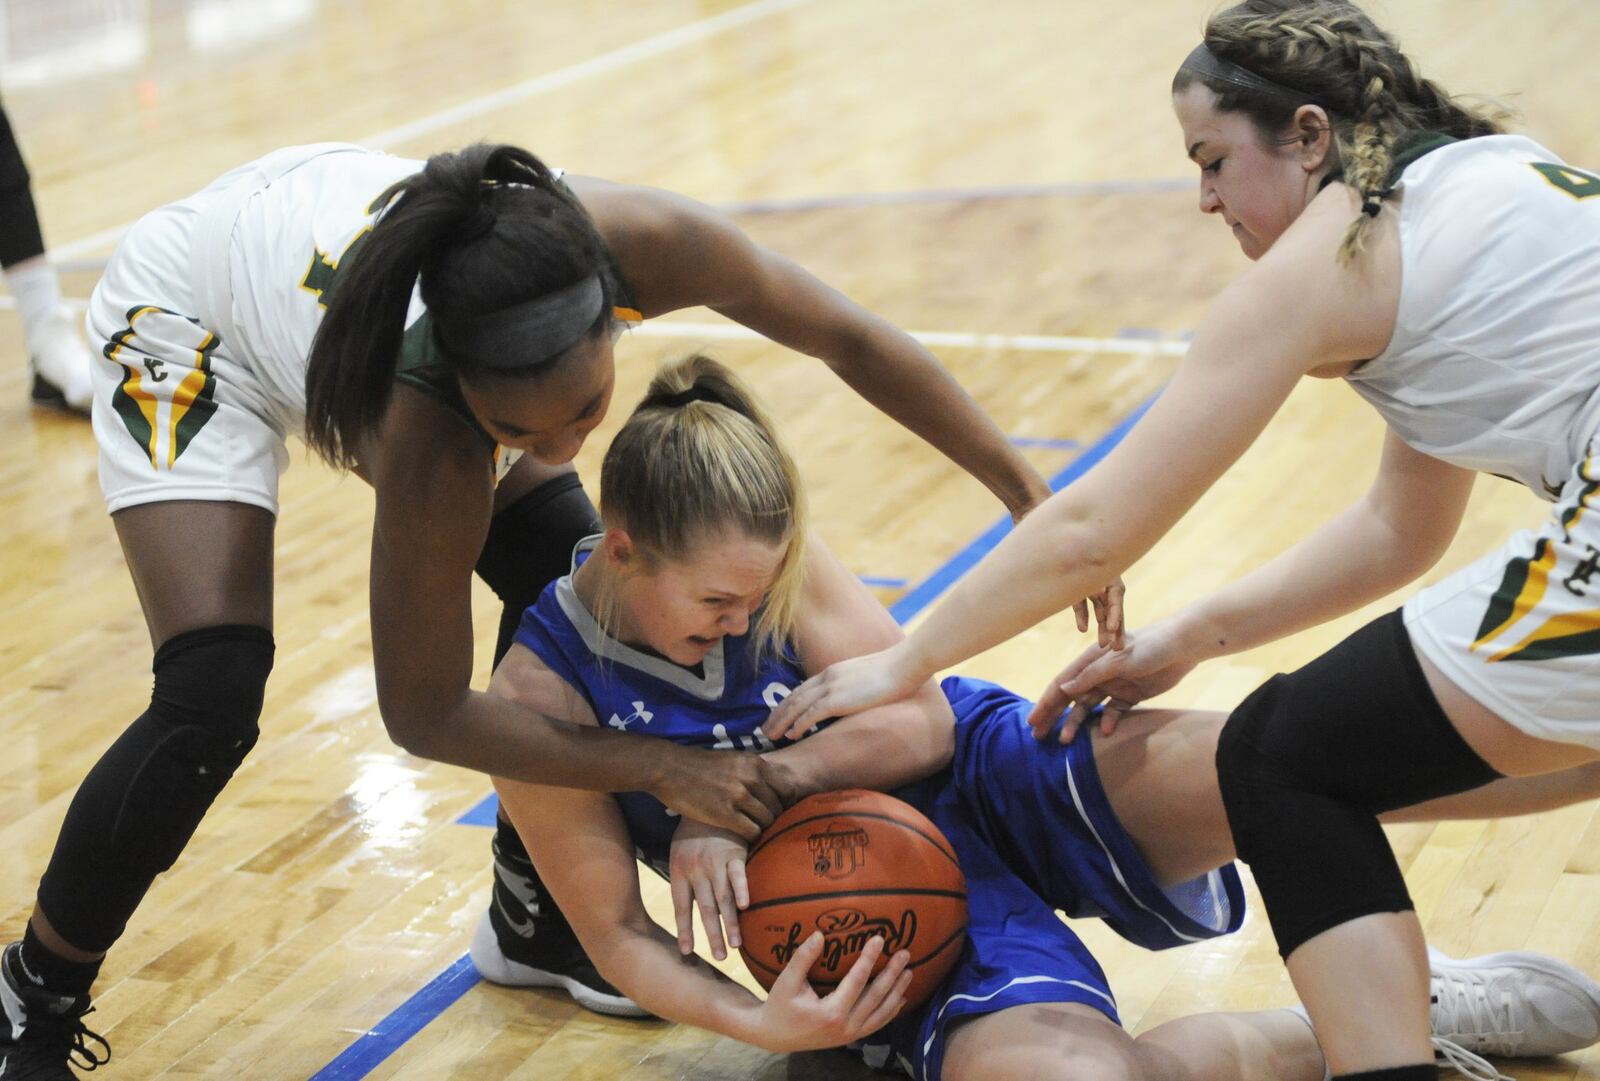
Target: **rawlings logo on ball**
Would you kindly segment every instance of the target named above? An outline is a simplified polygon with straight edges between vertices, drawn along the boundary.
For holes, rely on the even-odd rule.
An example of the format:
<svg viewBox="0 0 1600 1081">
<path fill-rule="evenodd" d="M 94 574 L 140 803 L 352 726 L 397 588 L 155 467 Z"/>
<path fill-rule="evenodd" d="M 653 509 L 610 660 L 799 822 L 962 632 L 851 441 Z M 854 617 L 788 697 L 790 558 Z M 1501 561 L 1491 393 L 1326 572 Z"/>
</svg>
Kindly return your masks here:
<svg viewBox="0 0 1600 1081">
<path fill-rule="evenodd" d="M 739 914 L 740 951 L 757 983 L 770 991 L 809 938 L 818 937 L 821 947 L 804 976 L 820 994 L 838 985 L 875 937 L 882 939 L 881 968 L 901 949 L 911 954 L 906 1002 L 915 1005 L 925 1001 L 961 958 L 967 914 L 965 880 L 946 836 L 918 809 L 888 794 L 864 789 L 816 794 L 796 802 L 774 821 L 750 850 L 746 863 L 749 903 Z"/>
<path fill-rule="evenodd" d="M 883 954 L 886 958 L 901 949 L 910 949 L 916 937 L 917 919 L 915 911 L 904 909 L 897 921 L 884 917 L 870 917 L 856 909 L 834 909 L 819 915 L 815 920 L 816 927 L 825 935 L 822 955 L 815 966 L 831 973 L 840 971 L 842 964 L 860 952 L 872 937 L 880 937 L 885 941 Z M 784 940 L 772 944 L 771 951 L 779 968 L 786 964 L 809 934 L 799 922 L 789 924 Z"/>
<path fill-rule="evenodd" d="M 830 829 L 807 836 L 807 845 L 812 858 L 814 872 L 818 877 L 843 878 L 864 864 L 864 849 L 869 843 L 868 832 L 859 828 L 849 828 L 837 830 Z"/>
</svg>

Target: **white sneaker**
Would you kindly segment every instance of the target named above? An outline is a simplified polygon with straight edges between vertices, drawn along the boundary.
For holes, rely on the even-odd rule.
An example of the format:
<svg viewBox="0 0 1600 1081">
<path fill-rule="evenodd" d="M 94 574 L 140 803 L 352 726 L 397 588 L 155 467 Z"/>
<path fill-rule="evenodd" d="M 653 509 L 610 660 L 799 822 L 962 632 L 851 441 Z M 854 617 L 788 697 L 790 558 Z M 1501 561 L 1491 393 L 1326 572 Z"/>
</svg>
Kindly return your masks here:
<svg viewBox="0 0 1600 1081">
<path fill-rule="evenodd" d="M 53 312 L 38 333 L 30 336 L 31 366 L 33 375 L 32 398 L 36 403 L 88 414 L 92 399 L 91 368 L 95 357 L 84 341 L 77 312 L 63 305 Z"/>
<path fill-rule="evenodd" d="M 541 987 L 562 989 L 581 1005 L 595 1012 L 617 1017 L 652 1018 L 652 1014 L 635 1003 L 603 978 L 588 959 L 570 930 L 566 930 L 566 942 L 557 931 L 548 936 L 558 940 L 554 946 L 544 943 L 540 956 L 527 958 L 537 964 L 516 960 L 509 956 L 491 918 L 493 907 L 480 918 L 468 951 L 473 965 L 484 979 L 503 986 Z"/>
<path fill-rule="evenodd" d="M 1455 960 L 1429 947 L 1432 1003 L 1430 1015 L 1435 1047 L 1441 1059 L 1459 1067 L 1457 1052 L 1480 1062 L 1479 1055 L 1536 1057 L 1560 1054 L 1585 1048 L 1600 1039 L 1600 985 L 1573 967 L 1548 956 L 1531 952 L 1503 952 L 1462 960 Z"/>
</svg>

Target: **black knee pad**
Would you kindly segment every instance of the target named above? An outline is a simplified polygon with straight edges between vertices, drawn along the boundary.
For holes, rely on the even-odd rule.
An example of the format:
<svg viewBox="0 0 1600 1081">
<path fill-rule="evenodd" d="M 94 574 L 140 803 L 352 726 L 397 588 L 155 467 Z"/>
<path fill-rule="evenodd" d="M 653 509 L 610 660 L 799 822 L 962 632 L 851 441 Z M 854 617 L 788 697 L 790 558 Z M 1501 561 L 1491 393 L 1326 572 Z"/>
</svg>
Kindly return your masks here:
<svg viewBox="0 0 1600 1081">
<path fill-rule="evenodd" d="M 206 628 L 177 635 L 159 648 L 154 658 L 154 688 L 149 709 L 118 738 L 84 780 L 72 802 L 40 890 L 40 902 L 53 926 L 72 944 L 89 952 L 107 949 L 118 936 L 156 875 L 171 867 L 211 805 L 256 742 L 265 684 L 272 666 L 274 647 L 271 632 L 255 626 L 232 625 Z"/>
<path fill-rule="evenodd" d="M 1410 644 L 1399 611 L 1371 623 L 1298 672 L 1273 677 L 1233 711 L 1221 735 L 1216 760 L 1220 789 L 1239 857 L 1252 868 L 1284 957 L 1314 935 L 1359 916 L 1410 909 L 1409 895 L 1376 814 L 1481 785 L 1499 776 L 1462 741 L 1433 697 Z"/>
<path fill-rule="evenodd" d="M 497 665 L 509 648 L 524 610 L 535 602 L 546 584 L 568 572 L 574 546 L 583 538 L 600 531 L 599 516 L 575 473 L 561 475 L 540 485 L 494 515 L 476 571 L 504 603 L 494 658 Z"/>
</svg>

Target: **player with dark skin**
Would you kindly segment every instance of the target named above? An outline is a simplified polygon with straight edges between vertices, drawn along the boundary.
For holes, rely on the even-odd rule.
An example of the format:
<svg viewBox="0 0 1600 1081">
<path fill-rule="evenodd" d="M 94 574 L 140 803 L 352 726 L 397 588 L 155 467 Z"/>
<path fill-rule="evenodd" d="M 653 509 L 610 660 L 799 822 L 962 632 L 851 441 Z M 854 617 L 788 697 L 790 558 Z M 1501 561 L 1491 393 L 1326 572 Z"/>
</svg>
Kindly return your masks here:
<svg viewBox="0 0 1600 1081">
<path fill-rule="evenodd" d="M 209 320 L 203 284 L 186 291 L 188 260 L 203 257 L 203 225 L 174 245 L 156 243 L 238 187 L 227 176 L 189 201 L 151 214 L 125 240 L 91 304 L 90 324 L 111 343 L 96 393 L 108 399 L 97 427 L 108 501 L 157 654 L 153 705 L 91 771 L 70 808 L 22 947 L 23 971 L 45 973 L 40 990 L 73 996 L 72 1024 L 48 1034 L 34 1011 L 28 1032 L 60 1044 L 87 1005 L 88 983 L 155 876 L 169 866 L 255 739 L 255 715 L 271 657 L 276 480 L 240 496 L 236 471 L 205 491 L 207 461 L 273 442 L 281 462 L 282 413 L 302 412 L 308 443 L 331 463 L 357 471 L 375 490 L 370 607 L 379 709 L 391 739 L 417 756 L 527 781 L 594 790 L 646 790 L 685 814 L 751 838 L 783 807 L 787 795 L 759 756 L 715 755 L 604 729 L 580 728 L 472 690 L 471 580 L 499 514 L 572 473 L 571 461 L 610 405 L 618 322 L 702 304 L 786 346 L 821 359 L 862 396 L 949 455 L 1020 516 L 1049 493 L 1046 484 L 928 352 L 907 335 L 745 235 L 725 214 L 670 192 L 555 174 L 517 148 L 482 146 L 415 164 L 329 143 L 278 169 L 264 164 L 309 148 L 292 148 L 239 171 L 271 175 L 231 221 L 232 290 Z M 169 393 L 180 380 L 139 380 L 181 364 L 219 380 L 257 378 L 289 352 L 270 337 L 285 325 L 313 332 L 300 402 L 291 372 L 259 419 L 222 396 L 210 425 L 164 464 L 139 447 L 127 470 L 128 400 Z M 165 718 L 176 682 L 163 689 L 165 650 L 216 634 L 248 649 L 236 690 L 226 660 L 189 667 L 180 691 L 202 704 Z M 299 219 L 293 208 L 262 209 L 275 191 L 310 203 L 305 219 L 320 226 L 329 190 L 367 215 L 346 214 L 332 240 L 309 229 L 286 260 L 271 266 L 273 223 Z M 181 809 L 130 825 L 120 812 L 154 763 L 193 787 Z M 396 371 L 419 272 L 438 386 L 421 387 Z M 543 580 L 492 585 L 516 614 L 535 596 Z M 244 713 L 219 739 L 205 728 L 207 710 Z M 471 345 L 504 315 L 524 320 L 492 345 Z M 572 546 L 534 521 L 517 543 Z M 190 739 L 201 768 L 171 764 L 172 747 Z M 318 261 L 338 271 L 337 286 L 315 285 Z M 523 453 L 496 484 L 498 468 L 517 451 Z M 189 488 L 166 479 L 194 469 Z M 211 330 L 203 344 L 169 344 Z"/>
</svg>

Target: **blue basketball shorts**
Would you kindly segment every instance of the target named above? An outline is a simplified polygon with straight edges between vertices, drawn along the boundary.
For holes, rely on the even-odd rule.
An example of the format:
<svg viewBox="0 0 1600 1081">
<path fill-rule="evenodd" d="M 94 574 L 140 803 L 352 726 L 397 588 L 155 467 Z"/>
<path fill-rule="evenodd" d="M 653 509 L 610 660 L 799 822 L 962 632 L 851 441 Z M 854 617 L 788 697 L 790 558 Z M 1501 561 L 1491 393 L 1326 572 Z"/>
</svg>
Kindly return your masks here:
<svg viewBox="0 0 1600 1081">
<path fill-rule="evenodd" d="M 960 860 L 968 886 L 968 937 L 956 968 L 925 1004 L 899 1018 L 861 1049 L 872 1065 L 887 1065 L 890 1058 L 919 1081 L 939 1079 L 947 1035 L 954 1022 L 1032 1003 L 1081 1003 L 1120 1023 L 1115 1001 L 1101 967 L 1056 911 L 1075 918 L 1099 917 L 1130 942 L 1158 950 L 1236 931 L 1243 918 L 1244 898 L 1237 870 L 1232 864 L 1175 887 L 1159 887 L 1114 813 L 1101 785 L 1088 732 L 1067 746 L 1034 740 L 1026 719 L 1032 704 L 1009 690 L 978 680 L 951 676 L 941 686 L 957 717 L 955 754 L 950 768 L 894 793 L 920 809 L 945 832 Z"/>
</svg>

